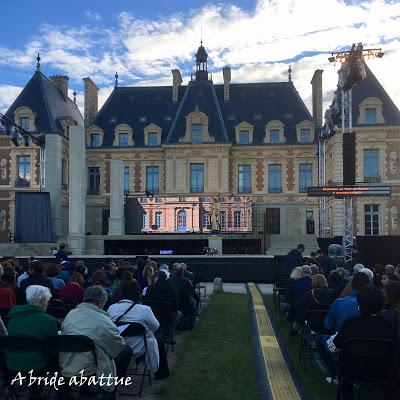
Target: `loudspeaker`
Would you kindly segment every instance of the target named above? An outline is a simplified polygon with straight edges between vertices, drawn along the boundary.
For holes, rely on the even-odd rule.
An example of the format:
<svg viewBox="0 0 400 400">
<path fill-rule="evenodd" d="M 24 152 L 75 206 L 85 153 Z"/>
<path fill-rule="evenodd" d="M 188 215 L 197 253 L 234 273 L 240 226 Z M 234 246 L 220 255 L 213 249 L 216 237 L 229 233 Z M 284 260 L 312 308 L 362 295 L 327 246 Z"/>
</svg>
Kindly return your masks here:
<svg viewBox="0 0 400 400">
<path fill-rule="evenodd" d="M 350 132 L 352 133 L 347 133 L 343 134 L 343 185 L 355 185 L 356 171 L 355 148 L 355 132 Z"/>
</svg>

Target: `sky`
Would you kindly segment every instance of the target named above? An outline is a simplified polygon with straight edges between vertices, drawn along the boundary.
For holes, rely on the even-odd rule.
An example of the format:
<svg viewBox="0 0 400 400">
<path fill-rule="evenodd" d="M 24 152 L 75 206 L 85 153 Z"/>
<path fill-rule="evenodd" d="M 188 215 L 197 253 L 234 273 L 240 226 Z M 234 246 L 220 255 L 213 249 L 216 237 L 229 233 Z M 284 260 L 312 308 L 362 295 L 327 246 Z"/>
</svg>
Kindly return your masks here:
<svg viewBox="0 0 400 400">
<path fill-rule="evenodd" d="M 311 79 L 316 69 L 323 69 L 324 106 L 328 107 L 336 87 L 338 64 L 329 63 L 327 59 L 332 51 L 349 49 L 352 43 L 363 42 L 365 48 L 382 48 L 385 54 L 381 59 L 368 60 L 368 65 L 400 109 L 400 79 L 396 73 L 400 65 L 400 0 L 219 0 L 202 1 L 198 0 L 70 0 L 66 1 L 42 0 L 1 0 L 2 19 L 0 39 L 0 112 L 5 112 L 32 76 L 36 67 L 36 55 L 40 51 L 42 72 L 48 76 L 60 74 L 69 76 L 69 95 L 76 89 L 78 106 L 83 109 L 83 77 L 90 77 L 99 87 L 99 107 L 103 104 L 114 87 L 114 74 L 118 72 L 120 86 L 155 85 L 172 85 L 171 69 L 180 68 L 185 85 L 190 79 L 190 74 L 194 69 L 194 56 L 202 36 L 209 58 L 209 69 L 213 74 L 213 83 L 222 83 L 222 66 L 229 65 L 232 70 L 232 82 L 286 81 L 288 66 L 292 67 L 292 79 L 307 107 L 311 109 Z"/>
</svg>

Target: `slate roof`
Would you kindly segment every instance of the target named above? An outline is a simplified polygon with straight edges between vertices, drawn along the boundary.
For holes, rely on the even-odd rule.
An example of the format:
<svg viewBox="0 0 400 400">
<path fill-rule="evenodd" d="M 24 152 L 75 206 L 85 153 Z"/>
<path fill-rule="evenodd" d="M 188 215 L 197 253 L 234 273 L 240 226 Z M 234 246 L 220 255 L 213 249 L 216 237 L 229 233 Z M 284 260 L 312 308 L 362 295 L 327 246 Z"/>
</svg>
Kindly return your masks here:
<svg viewBox="0 0 400 400">
<path fill-rule="evenodd" d="M 36 115 L 35 126 L 38 133 L 64 133 L 59 120 L 63 118 L 72 118 L 77 125 L 83 126 L 84 124 L 82 116 L 76 104 L 69 98 L 65 98 L 62 92 L 40 71 L 37 70 L 25 87 L 6 113 L 6 116 L 11 119 L 15 118 L 13 114 L 16 109 L 22 106 L 29 107 Z"/>
<path fill-rule="evenodd" d="M 92 124 L 97 125 L 105 131 L 103 146 L 112 146 L 114 138 L 114 130 L 117 125 L 124 123 L 129 125 L 133 129 L 135 146 L 144 146 L 144 139 L 143 128 L 149 124 L 154 123 L 162 128 L 162 143 L 179 143 L 179 138 L 184 135 L 186 126 L 186 116 L 197 108 L 209 117 L 209 133 L 215 137 L 215 143 L 236 143 L 234 126 L 244 121 L 254 125 L 253 140 L 254 145 L 263 143 L 265 131 L 265 125 L 272 120 L 279 120 L 285 125 L 285 134 L 288 144 L 296 143 L 295 125 L 305 120 L 314 121 L 300 97 L 292 82 L 272 83 L 247 83 L 230 85 L 230 102 L 224 102 L 223 85 L 215 85 L 210 81 L 192 81 L 188 85 L 179 87 L 179 102 L 172 102 L 172 86 L 152 87 L 118 87 L 114 89 L 110 96 L 97 115 Z"/>
<path fill-rule="evenodd" d="M 358 106 L 366 97 L 377 97 L 382 101 L 383 111 L 383 115 L 385 122 L 383 125 L 400 125 L 400 112 L 399 110 L 380 83 L 370 69 L 367 64 L 364 63 L 367 75 L 368 76 L 352 88 L 352 104 L 353 126 L 358 126 L 359 111 Z"/>
</svg>

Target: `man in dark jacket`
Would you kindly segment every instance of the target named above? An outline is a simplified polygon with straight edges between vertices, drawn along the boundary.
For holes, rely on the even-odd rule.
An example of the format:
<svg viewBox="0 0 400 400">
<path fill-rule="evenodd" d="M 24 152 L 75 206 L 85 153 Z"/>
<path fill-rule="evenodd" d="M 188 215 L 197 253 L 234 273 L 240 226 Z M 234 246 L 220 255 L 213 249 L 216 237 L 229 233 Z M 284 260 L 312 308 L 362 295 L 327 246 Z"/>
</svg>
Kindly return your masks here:
<svg viewBox="0 0 400 400">
<path fill-rule="evenodd" d="M 320 269 L 320 272 L 324 274 L 327 279 L 328 279 L 331 272 L 337 268 L 336 262 L 335 258 L 331 256 L 327 256 L 322 249 L 318 249 L 316 253 L 317 261 L 317 265 Z"/>
<path fill-rule="evenodd" d="M 31 268 L 32 272 L 29 277 L 21 281 L 20 288 L 21 298 L 25 299 L 25 293 L 28 286 L 34 285 L 38 285 L 43 286 L 49 288 L 50 292 L 54 295 L 54 287 L 51 279 L 44 274 L 45 266 L 41 261 L 35 260 L 32 263 Z"/>
<path fill-rule="evenodd" d="M 154 284 L 148 287 L 146 293 L 145 297 L 145 301 L 151 301 L 168 302 L 171 306 L 172 311 L 174 312 L 178 311 L 178 298 L 176 289 L 168 283 L 166 274 L 162 271 L 156 271 L 154 278 Z"/>
<path fill-rule="evenodd" d="M 302 266 L 304 263 L 304 259 L 302 255 L 305 249 L 305 247 L 303 244 L 299 244 L 296 249 L 292 249 L 287 255 L 283 263 L 283 272 L 289 274 L 291 273 L 294 268 L 298 266 Z"/>
<path fill-rule="evenodd" d="M 62 261 L 64 261 L 68 260 L 68 256 L 65 250 L 65 244 L 63 243 L 61 243 L 59 249 L 56 254 L 55 263 L 57 264 L 61 264 Z"/>
</svg>

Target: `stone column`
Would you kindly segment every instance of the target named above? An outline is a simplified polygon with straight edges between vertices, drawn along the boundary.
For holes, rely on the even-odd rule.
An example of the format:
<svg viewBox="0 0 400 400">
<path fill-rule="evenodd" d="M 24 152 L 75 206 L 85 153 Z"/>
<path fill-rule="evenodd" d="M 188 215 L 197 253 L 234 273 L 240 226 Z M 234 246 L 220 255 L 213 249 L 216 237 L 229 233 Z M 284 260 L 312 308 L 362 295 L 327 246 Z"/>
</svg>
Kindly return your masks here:
<svg viewBox="0 0 400 400">
<path fill-rule="evenodd" d="M 46 139 L 45 146 L 45 190 L 50 193 L 52 224 L 54 240 L 57 241 L 62 237 L 62 224 L 61 201 L 62 177 L 62 137 L 58 134 L 46 134 L 45 141 Z"/>
<path fill-rule="evenodd" d="M 110 188 L 110 207 L 109 230 L 108 235 L 125 235 L 124 201 L 123 173 L 123 162 L 120 160 L 111 160 Z"/>
<path fill-rule="evenodd" d="M 68 236 L 69 249 L 74 254 L 80 255 L 85 253 L 86 249 L 86 239 L 85 235 L 86 223 L 86 202 L 87 180 L 86 155 L 86 137 L 84 127 L 80 126 L 71 126 L 69 130 L 69 238 Z"/>
</svg>

